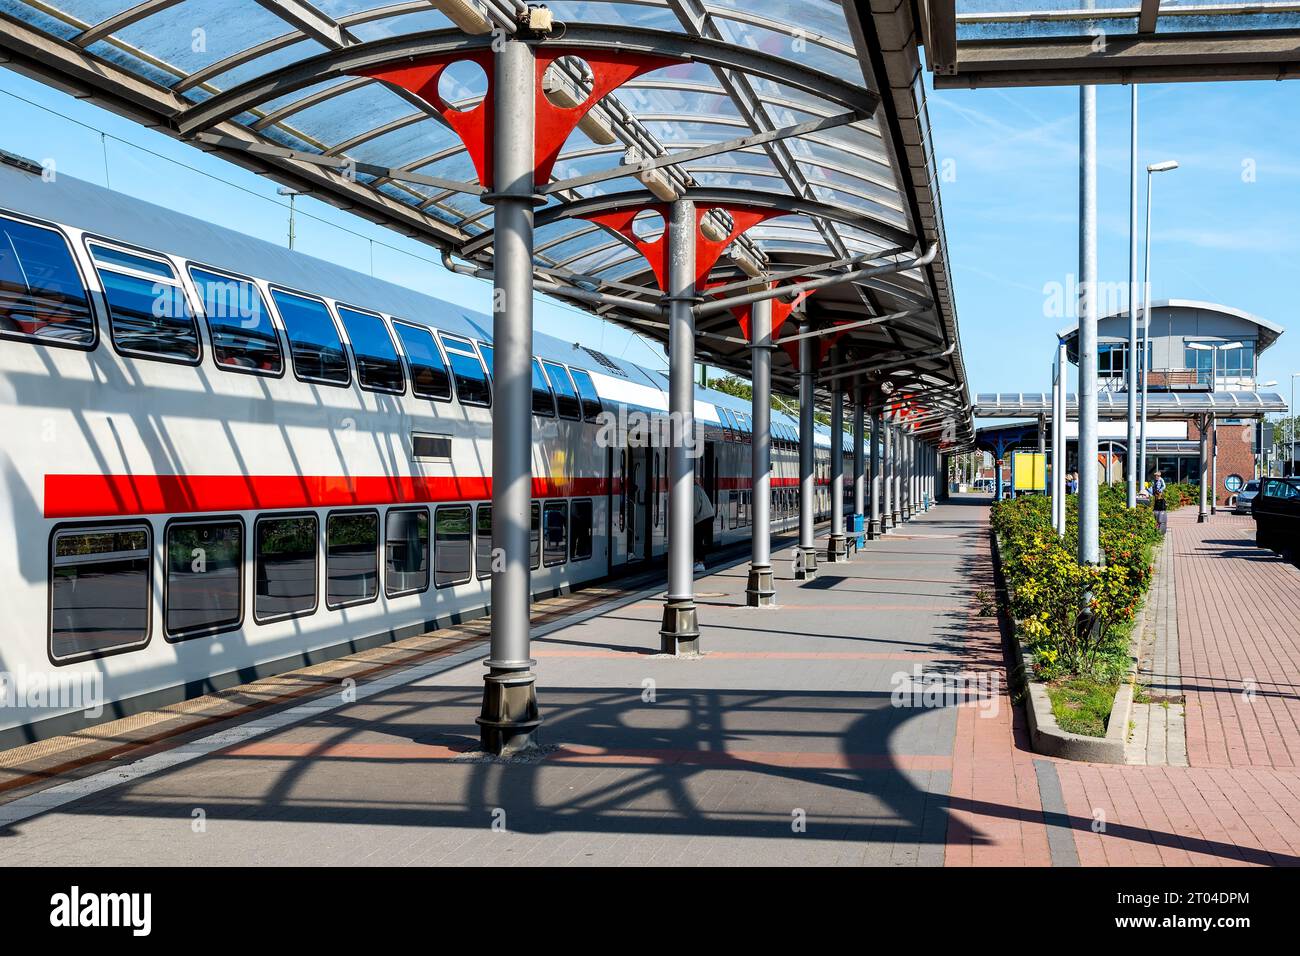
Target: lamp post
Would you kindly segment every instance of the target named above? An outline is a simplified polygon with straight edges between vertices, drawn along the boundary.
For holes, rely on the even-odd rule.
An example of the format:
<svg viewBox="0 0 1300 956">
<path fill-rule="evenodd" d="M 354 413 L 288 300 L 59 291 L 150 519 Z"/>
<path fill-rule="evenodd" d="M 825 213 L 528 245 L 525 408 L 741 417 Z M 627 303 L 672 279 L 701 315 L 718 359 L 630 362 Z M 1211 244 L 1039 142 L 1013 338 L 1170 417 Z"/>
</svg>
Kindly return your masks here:
<svg viewBox="0 0 1300 956">
<path fill-rule="evenodd" d="M 1148 353 L 1150 341 L 1150 304 L 1152 177 L 1154 173 L 1170 171 L 1178 168 L 1178 162 L 1172 160 L 1147 165 L 1146 218 L 1143 293 L 1144 298 L 1142 330 L 1143 342 L 1138 359 L 1141 363 L 1141 422 L 1137 468 L 1140 476 L 1140 488 L 1145 488 L 1147 431 Z"/>
</svg>

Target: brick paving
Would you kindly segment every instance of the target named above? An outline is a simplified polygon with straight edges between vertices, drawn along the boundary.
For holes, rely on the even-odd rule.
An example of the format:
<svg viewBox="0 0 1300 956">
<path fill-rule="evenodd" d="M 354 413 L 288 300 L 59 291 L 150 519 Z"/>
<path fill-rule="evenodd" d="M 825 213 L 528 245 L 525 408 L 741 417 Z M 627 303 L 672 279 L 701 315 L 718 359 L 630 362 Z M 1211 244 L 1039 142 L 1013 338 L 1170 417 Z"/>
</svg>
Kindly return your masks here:
<svg viewBox="0 0 1300 956">
<path fill-rule="evenodd" d="M 1294 769 L 1296 642 L 1300 629 L 1300 574 L 1248 548 L 1242 521 L 1221 515 L 1205 526 L 1175 514 L 1169 542 L 1178 601 L 1180 685 L 1188 696 L 1189 767 L 1073 765 L 1029 752 L 1022 710 L 1010 706 L 998 619 L 979 616 L 977 594 L 994 590 L 985 506 L 969 501 L 941 505 L 801 587 L 790 580 L 790 552 L 777 552 L 779 610 L 744 608 L 745 564 L 718 568 L 698 580 L 706 656 L 693 662 L 655 656 L 660 605 L 653 593 L 630 596 L 595 617 L 549 629 L 535 642 L 547 753 L 532 761 L 501 762 L 473 753 L 482 668 L 466 656 L 390 673 L 349 703 L 318 698 L 259 727 L 233 728 L 214 753 L 198 749 L 147 774 L 119 759 L 106 783 L 58 798 L 53 790 L 0 805 L 3 863 L 224 865 L 231 864 L 1023 865 L 1231 865 L 1300 863 L 1300 773 Z M 898 707 L 890 697 L 912 669 L 1001 682 L 990 696 L 939 707 Z M 1189 591 L 1200 608 L 1226 601 L 1213 618 L 1184 622 Z M 1248 705 L 1234 689 L 1248 671 L 1261 688 Z M 1213 629 L 1229 615 L 1237 621 L 1229 633 Z M 1289 623 L 1264 624 L 1268 615 L 1290 614 Z"/>
</svg>

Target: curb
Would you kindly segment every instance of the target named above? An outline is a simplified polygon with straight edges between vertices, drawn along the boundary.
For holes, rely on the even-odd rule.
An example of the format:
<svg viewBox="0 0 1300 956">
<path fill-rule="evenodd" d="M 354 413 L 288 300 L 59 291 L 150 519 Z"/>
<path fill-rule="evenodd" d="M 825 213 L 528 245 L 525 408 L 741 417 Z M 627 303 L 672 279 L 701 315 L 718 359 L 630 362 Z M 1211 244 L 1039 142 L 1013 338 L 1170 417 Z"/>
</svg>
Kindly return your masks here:
<svg viewBox="0 0 1300 956">
<path fill-rule="evenodd" d="M 1116 690 L 1105 737 L 1095 737 L 1066 732 L 1060 728 L 1052 711 L 1046 684 L 1031 679 L 1033 664 L 1031 655 L 1019 636 L 1018 622 L 1012 619 L 1011 628 L 1020 656 L 1031 747 L 1035 753 L 1075 761 L 1116 764 L 1126 764 L 1125 748 L 1133 706 L 1133 679 L 1137 660 L 1131 661 L 1127 677 Z M 1000 577 L 1002 564 L 998 535 L 993 534 L 993 551 Z"/>
</svg>

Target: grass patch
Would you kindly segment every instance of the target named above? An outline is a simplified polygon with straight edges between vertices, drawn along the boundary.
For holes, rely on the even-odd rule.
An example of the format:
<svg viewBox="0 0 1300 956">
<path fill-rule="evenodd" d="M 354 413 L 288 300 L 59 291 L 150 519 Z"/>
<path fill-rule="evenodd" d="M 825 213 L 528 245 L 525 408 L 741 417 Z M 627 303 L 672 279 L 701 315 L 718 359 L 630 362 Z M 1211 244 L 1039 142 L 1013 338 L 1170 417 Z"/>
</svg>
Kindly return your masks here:
<svg viewBox="0 0 1300 956">
<path fill-rule="evenodd" d="M 1114 698 L 1118 686 L 1117 682 L 1107 682 L 1088 677 L 1073 677 L 1048 684 L 1047 689 L 1054 717 L 1062 731 L 1088 736 L 1104 737 Z"/>
</svg>

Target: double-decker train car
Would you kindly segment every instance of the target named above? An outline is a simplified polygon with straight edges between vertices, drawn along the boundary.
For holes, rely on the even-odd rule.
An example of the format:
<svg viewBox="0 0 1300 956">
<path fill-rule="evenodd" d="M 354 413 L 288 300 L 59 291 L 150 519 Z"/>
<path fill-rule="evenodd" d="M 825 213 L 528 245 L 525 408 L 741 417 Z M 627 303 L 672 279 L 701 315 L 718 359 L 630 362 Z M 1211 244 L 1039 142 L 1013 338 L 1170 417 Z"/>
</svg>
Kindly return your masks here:
<svg viewBox="0 0 1300 956">
<path fill-rule="evenodd" d="M 0 747 L 16 745 L 412 634 L 483 613 L 490 602 L 491 317 L 65 176 L 47 182 L 35 171 L 0 163 L 0 670 Z M 532 588 L 539 595 L 644 566 L 667 550 L 667 451 L 611 425 L 639 412 L 652 421 L 667 413 L 667 378 L 582 345 L 536 334 L 534 368 Z M 704 440 L 696 475 L 716 507 L 711 542 L 718 547 L 748 538 L 752 527 L 748 403 L 699 387 L 695 409 Z M 797 422 L 774 412 L 773 527 L 793 528 L 797 519 Z M 818 513 L 828 513 L 829 433 L 817 435 Z"/>
</svg>

